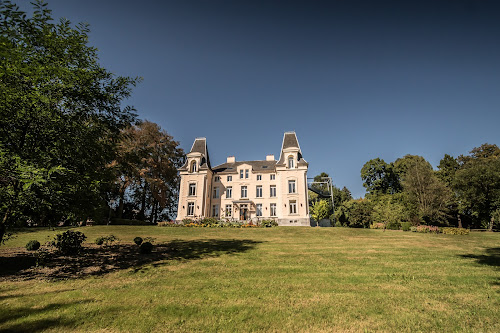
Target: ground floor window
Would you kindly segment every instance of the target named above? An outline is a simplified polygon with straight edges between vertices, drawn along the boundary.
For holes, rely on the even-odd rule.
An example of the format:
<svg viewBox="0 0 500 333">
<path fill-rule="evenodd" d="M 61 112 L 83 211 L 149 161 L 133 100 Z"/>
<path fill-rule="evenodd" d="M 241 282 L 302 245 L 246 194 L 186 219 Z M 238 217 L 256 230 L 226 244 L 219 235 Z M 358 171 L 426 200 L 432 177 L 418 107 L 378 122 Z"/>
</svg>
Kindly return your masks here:
<svg viewBox="0 0 500 333">
<path fill-rule="evenodd" d="M 291 200 L 289 203 L 290 210 L 290 214 L 297 214 L 297 209 L 296 202 L 295 200 Z"/>
<path fill-rule="evenodd" d="M 275 216 L 277 215 L 276 208 L 276 203 L 271 203 L 270 206 L 270 216 Z"/>
<path fill-rule="evenodd" d="M 262 216 L 262 204 L 256 204 L 256 216 Z"/>
<path fill-rule="evenodd" d="M 188 210 L 187 215 L 190 216 L 194 216 L 194 202 L 189 202 L 188 205 Z"/>
<path fill-rule="evenodd" d="M 212 212 L 212 216 L 215 217 L 219 217 L 219 205 L 215 204 L 217 205 L 213 205 L 212 208 L 213 208 Z"/>
<path fill-rule="evenodd" d="M 231 204 L 227 204 L 225 207 L 225 216 L 228 217 L 232 217 L 232 206 Z"/>
</svg>

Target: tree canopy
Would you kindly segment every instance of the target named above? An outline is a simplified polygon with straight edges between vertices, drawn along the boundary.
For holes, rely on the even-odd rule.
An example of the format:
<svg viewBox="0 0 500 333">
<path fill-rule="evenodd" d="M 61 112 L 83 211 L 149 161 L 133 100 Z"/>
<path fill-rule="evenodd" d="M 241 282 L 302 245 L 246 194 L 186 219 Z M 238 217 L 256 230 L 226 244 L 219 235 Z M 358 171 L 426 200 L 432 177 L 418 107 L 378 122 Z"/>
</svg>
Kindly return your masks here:
<svg viewBox="0 0 500 333">
<path fill-rule="evenodd" d="M 74 27 L 66 18 L 54 23 L 46 4 L 38 1 L 34 5 L 34 11 L 31 18 L 8 0 L 0 3 L 0 129 L 1 201 L 0 240 L 7 226 L 22 218 L 34 221 L 44 219 L 56 221 L 62 218 L 71 219 L 88 217 L 103 198 L 102 184 L 110 176 L 106 166 L 114 157 L 116 143 L 121 129 L 129 126 L 136 116 L 132 107 L 122 105 L 139 79 L 114 75 L 98 63 L 97 50 L 88 44 L 88 27 L 82 23 Z"/>
</svg>

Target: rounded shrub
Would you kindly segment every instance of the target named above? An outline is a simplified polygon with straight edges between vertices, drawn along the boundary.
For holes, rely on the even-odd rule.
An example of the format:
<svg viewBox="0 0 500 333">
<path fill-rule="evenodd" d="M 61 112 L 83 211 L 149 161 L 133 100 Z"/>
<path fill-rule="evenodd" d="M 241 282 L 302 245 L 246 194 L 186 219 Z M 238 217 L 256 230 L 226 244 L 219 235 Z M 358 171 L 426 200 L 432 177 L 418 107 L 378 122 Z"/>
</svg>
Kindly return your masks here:
<svg viewBox="0 0 500 333">
<path fill-rule="evenodd" d="M 140 245 L 140 253 L 145 254 L 151 253 L 152 249 L 153 249 L 153 245 L 149 242 L 145 242 Z"/>
<path fill-rule="evenodd" d="M 100 237 L 95 240 L 95 244 L 100 245 L 98 246 L 103 245 L 104 241 L 104 237 Z"/>
<path fill-rule="evenodd" d="M 28 251 L 35 251 L 39 249 L 40 247 L 40 243 L 36 240 L 31 240 L 25 246 Z"/>
<path fill-rule="evenodd" d="M 134 243 L 139 246 L 143 243 L 143 239 L 140 237 L 135 237 L 134 239 Z"/>
<path fill-rule="evenodd" d="M 55 240 L 54 238 L 53 244 L 61 253 L 66 254 L 74 254 L 79 252 L 82 248 L 82 244 L 86 237 L 82 232 L 69 230 L 61 234 L 56 235 Z"/>
</svg>

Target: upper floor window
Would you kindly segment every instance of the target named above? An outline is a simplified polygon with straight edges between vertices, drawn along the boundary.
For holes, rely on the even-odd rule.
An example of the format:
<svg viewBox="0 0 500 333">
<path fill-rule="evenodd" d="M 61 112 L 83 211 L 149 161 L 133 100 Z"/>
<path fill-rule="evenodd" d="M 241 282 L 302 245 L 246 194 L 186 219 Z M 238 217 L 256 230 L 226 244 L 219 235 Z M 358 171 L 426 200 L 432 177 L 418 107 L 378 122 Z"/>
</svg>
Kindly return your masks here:
<svg viewBox="0 0 500 333">
<path fill-rule="evenodd" d="M 197 170 L 197 163 L 196 161 L 192 161 L 191 166 L 191 172 L 196 172 Z"/>
<path fill-rule="evenodd" d="M 276 187 L 275 185 L 271 185 L 270 188 L 270 197 L 276 197 Z"/>
<path fill-rule="evenodd" d="M 214 179 L 215 182 L 220 182 L 220 176 L 215 176 Z"/>
<path fill-rule="evenodd" d="M 288 183 L 289 193 L 296 193 L 296 188 L 295 184 L 296 184 L 295 180 L 289 180 Z"/>
<path fill-rule="evenodd" d="M 213 198 L 215 199 L 219 198 L 219 187 L 215 187 L 213 190 Z"/>
<path fill-rule="evenodd" d="M 271 174 L 270 176 L 270 180 L 275 180 L 275 174 Z"/>
<path fill-rule="evenodd" d="M 244 175 L 244 171 L 242 168 L 240 171 L 240 179 L 243 179 Z"/>
<path fill-rule="evenodd" d="M 196 194 L 196 184 L 194 183 L 190 183 L 189 186 L 189 196 L 195 196 Z"/>
<path fill-rule="evenodd" d="M 232 180 L 232 176 L 227 176 L 227 182 L 231 182 Z"/>
<path fill-rule="evenodd" d="M 294 160 L 293 156 L 289 156 L 288 159 L 288 168 L 294 168 Z"/>
<path fill-rule="evenodd" d="M 226 198 L 232 198 L 232 187 L 230 186 L 229 185 L 226 189 Z"/>
<path fill-rule="evenodd" d="M 263 180 L 262 179 L 262 175 L 257 175 L 257 181 Z"/>
<path fill-rule="evenodd" d="M 256 189 L 256 197 L 262 197 L 262 186 L 257 186 Z"/>
<path fill-rule="evenodd" d="M 246 169 L 245 172 L 245 178 L 248 179 L 249 177 L 249 169 Z"/>
<path fill-rule="evenodd" d="M 242 186 L 241 189 L 241 198 L 247 198 L 247 186 Z"/>
</svg>

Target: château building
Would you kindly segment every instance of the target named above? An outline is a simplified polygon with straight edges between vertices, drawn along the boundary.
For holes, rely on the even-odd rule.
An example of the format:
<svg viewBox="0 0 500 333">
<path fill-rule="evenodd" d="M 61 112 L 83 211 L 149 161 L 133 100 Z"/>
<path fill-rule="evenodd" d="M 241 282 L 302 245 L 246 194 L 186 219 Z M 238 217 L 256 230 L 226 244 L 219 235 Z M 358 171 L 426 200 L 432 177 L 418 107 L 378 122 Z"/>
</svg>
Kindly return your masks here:
<svg viewBox="0 0 500 333">
<path fill-rule="evenodd" d="M 278 162 L 273 155 L 267 155 L 265 160 L 251 161 L 236 161 L 234 156 L 229 156 L 224 164 L 211 167 L 206 138 L 196 138 L 189 152 L 186 156 L 186 162 L 179 170 L 181 179 L 177 215 L 178 221 L 188 218 L 195 219 L 209 217 L 231 220 L 255 221 L 266 219 L 274 219 L 281 225 L 310 225 L 307 180 L 308 163 L 303 159 L 299 143 L 295 132 L 284 132 L 281 150 Z"/>
</svg>

